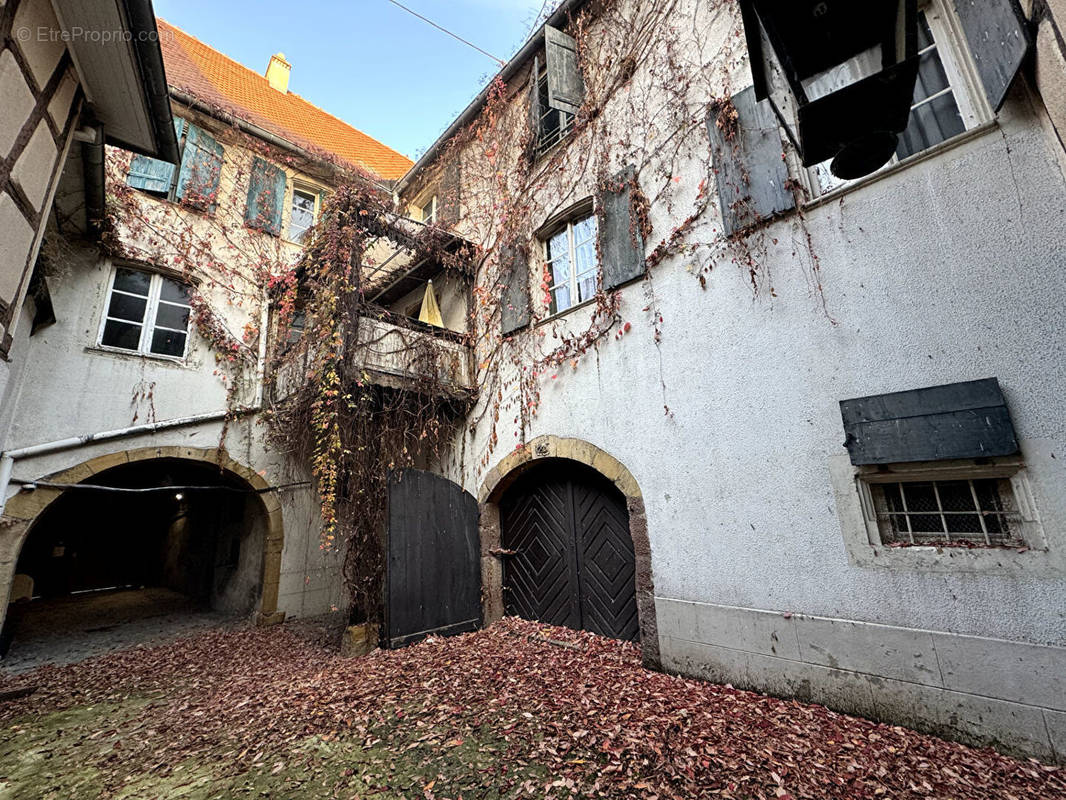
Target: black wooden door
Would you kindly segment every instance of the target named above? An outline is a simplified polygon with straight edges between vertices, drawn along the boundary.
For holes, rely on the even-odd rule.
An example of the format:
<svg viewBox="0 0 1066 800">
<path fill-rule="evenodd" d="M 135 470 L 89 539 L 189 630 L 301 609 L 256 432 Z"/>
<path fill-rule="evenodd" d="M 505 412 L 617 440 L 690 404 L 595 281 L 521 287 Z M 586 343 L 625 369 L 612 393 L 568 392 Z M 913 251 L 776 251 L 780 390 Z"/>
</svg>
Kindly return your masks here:
<svg viewBox="0 0 1066 800">
<path fill-rule="evenodd" d="M 639 628 L 635 595 L 635 559 L 624 496 L 609 482 L 591 470 L 566 462 L 549 462 L 521 478 L 506 494 L 501 505 L 502 546 L 513 553 L 505 562 L 504 597 L 507 613 L 529 619 L 590 631 L 617 639 L 638 640 Z"/>
<path fill-rule="evenodd" d="M 390 649 L 407 645 L 433 634 L 446 635 L 476 630 L 481 624 L 481 577 L 477 502 L 457 484 L 432 473 L 418 470 L 404 470 L 390 481 L 387 550 L 385 643 Z"/>
</svg>

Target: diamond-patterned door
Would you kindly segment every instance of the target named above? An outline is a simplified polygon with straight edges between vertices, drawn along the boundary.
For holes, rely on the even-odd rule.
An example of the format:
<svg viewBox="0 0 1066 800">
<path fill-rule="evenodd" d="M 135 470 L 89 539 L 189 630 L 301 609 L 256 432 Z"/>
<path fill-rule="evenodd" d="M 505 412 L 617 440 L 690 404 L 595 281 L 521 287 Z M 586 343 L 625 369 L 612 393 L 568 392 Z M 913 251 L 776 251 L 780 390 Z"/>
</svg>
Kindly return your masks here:
<svg viewBox="0 0 1066 800">
<path fill-rule="evenodd" d="M 502 546 L 513 553 L 506 561 L 504 573 L 504 597 L 507 613 L 529 619 L 585 630 L 619 639 L 638 640 L 639 632 L 635 594 L 635 559 L 624 496 L 608 481 L 590 469 L 571 462 L 548 461 L 521 477 L 508 491 L 501 504 Z"/>
</svg>

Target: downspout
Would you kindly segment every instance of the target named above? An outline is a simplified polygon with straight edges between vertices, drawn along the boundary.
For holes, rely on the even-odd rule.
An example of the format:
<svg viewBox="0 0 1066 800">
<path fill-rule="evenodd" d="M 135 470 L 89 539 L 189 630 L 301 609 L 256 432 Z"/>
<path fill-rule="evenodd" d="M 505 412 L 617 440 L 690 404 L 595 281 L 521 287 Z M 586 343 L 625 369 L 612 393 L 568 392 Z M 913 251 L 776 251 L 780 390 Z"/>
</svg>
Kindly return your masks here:
<svg viewBox="0 0 1066 800">
<path fill-rule="evenodd" d="M 86 223 L 86 230 L 92 238 L 97 238 L 101 232 L 101 223 L 106 213 L 105 198 L 105 154 L 103 130 L 101 126 L 87 126 L 75 132 L 75 139 L 81 142 L 85 199 Z"/>
<path fill-rule="evenodd" d="M 93 443 L 117 439 L 222 420 L 232 412 L 224 410 L 93 433 L 0 452 L 0 516 L 4 510 L 15 460 L 74 449 Z M 269 322 L 270 305 L 268 300 L 264 305 L 261 320 L 261 331 L 256 372 L 257 385 L 254 405 L 236 410 L 240 414 L 252 414 L 261 411 L 263 406 L 267 351 L 267 326 Z"/>
</svg>

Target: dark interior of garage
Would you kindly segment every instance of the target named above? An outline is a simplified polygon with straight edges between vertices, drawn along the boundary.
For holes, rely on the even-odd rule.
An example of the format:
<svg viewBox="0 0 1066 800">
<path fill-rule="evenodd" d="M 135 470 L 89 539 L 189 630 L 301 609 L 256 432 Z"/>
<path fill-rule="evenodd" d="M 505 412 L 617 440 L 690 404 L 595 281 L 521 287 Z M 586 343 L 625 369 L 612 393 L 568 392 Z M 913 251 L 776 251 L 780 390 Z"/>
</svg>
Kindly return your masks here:
<svg viewBox="0 0 1066 800">
<path fill-rule="evenodd" d="M 185 611 L 192 613 L 208 611 L 247 616 L 256 608 L 260 590 L 262 553 L 266 518 L 260 498 L 243 481 L 208 464 L 161 458 L 124 465 L 105 471 L 66 491 L 43 512 L 30 530 L 17 561 L 15 587 L 3 635 L 3 645 L 17 647 L 21 640 L 103 630 L 128 622 Z"/>
</svg>

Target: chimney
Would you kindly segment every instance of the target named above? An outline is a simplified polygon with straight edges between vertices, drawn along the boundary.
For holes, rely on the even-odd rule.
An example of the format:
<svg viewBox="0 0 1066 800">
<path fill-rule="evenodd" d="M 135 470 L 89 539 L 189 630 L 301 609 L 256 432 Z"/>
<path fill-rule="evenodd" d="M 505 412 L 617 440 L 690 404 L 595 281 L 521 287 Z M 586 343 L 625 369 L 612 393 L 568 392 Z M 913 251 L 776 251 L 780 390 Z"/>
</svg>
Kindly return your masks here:
<svg viewBox="0 0 1066 800">
<path fill-rule="evenodd" d="M 283 93 L 287 93 L 291 64 L 285 60 L 284 53 L 278 52 L 272 56 L 269 63 L 265 74 L 270 86 L 274 89 Z"/>
</svg>

